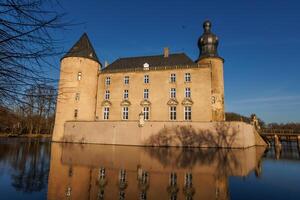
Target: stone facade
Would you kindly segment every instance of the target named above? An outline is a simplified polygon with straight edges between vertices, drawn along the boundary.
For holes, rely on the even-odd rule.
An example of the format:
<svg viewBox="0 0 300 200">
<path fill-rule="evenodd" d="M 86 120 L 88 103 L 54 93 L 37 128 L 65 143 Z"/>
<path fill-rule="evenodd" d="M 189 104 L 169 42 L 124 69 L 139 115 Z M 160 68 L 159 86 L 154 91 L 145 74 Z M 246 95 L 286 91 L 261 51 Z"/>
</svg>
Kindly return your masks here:
<svg viewBox="0 0 300 200">
<path fill-rule="evenodd" d="M 212 121 L 211 88 L 211 69 L 208 64 L 204 64 L 194 68 L 189 67 L 182 69 L 176 69 L 156 70 L 116 73 L 99 73 L 97 107 L 96 115 L 99 120 L 104 120 L 104 107 L 109 107 L 110 116 L 108 120 L 123 120 L 122 115 L 122 107 L 128 107 L 129 111 L 128 120 L 137 120 L 140 112 L 142 112 L 144 107 L 149 107 L 149 121 L 170 121 L 170 106 L 176 106 L 176 121 L 184 121 L 184 106 L 191 106 L 192 110 L 192 116 L 191 121 Z M 170 92 L 171 88 L 175 88 L 176 93 L 175 98 L 170 98 Z M 190 88 L 191 95 L 190 99 L 185 97 L 185 89 Z M 187 83 L 184 79 L 187 72 L 191 75 L 191 81 Z M 172 83 L 170 80 L 171 73 L 176 75 L 176 81 Z M 110 98 L 105 101 L 105 91 L 110 91 Z M 105 85 L 105 80 L 108 76 L 111 81 L 110 85 Z M 149 78 L 149 83 L 144 83 L 144 77 L 146 74 Z M 148 89 L 148 98 L 144 98 L 144 89 Z M 124 99 L 124 90 L 128 90 L 128 99 Z M 124 77 L 129 77 L 129 84 L 124 84 Z"/>
</svg>

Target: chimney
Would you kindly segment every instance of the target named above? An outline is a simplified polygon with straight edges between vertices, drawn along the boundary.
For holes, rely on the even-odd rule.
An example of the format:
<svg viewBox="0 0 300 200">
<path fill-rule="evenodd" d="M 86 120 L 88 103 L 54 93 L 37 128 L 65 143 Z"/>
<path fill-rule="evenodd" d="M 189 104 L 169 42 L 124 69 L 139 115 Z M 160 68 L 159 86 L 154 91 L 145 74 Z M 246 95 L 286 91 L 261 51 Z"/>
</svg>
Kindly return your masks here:
<svg viewBox="0 0 300 200">
<path fill-rule="evenodd" d="M 169 56 L 169 49 L 170 48 L 166 47 L 164 49 L 164 58 L 168 58 Z"/>
<path fill-rule="evenodd" d="M 106 68 L 109 64 L 108 61 L 105 61 L 104 67 L 105 66 Z"/>
</svg>

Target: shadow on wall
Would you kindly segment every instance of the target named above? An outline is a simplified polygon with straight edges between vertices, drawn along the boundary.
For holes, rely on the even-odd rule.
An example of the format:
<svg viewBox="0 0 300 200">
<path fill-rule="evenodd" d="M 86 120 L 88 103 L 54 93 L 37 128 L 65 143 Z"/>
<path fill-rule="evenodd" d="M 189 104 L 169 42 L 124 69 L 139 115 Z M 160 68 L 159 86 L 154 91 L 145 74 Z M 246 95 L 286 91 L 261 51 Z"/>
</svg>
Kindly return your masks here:
<svg viewBox="0 0 300 200">
<path fill-rule="evenodd" d="M 145 141 L 145 145 L 156 146 L 172 146 L 195 147 L 231 147 L 237 136 L 238 132 L 237 128 L 230 125 L 230 123 L 216 123 L 212 130 L 206 129 L 205 130 L 201 129 L 197 130 L 191 126 L 187 125 L 183 126 L 166 127 L 160 130 L 157 134 L 153 135 Z"/>
</svg>

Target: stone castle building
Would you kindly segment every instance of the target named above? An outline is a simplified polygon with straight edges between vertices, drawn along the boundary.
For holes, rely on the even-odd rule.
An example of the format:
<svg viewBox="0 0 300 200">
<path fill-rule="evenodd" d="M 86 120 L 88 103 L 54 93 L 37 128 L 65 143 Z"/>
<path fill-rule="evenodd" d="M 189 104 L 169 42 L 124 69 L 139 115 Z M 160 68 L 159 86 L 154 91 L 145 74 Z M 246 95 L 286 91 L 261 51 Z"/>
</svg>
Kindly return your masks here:
<svg viewBox="0 0 300 200">
<path fill-rule="evenodd" d="M 61 65 L 59 87 L 59 93 L 57 101 L 56 116 L 53 137 L 53 141 L 61 141 L 64 134 L 65 123 L 69 121 L 76 122 L 138 122 L 142 116 L 146 123 L 151 122 L 193 122 L 216 122 L 225 120 L 224 107 L 224 90 L 223 67 L 224 60 L 218 54 L 218 37 L 211 32 L 211 22 L 207 21 L 203 23 L 204 33 L 199 37 L 198 45 L 200 52 L 199 57 L 195 62 L 184 53 L 170 53 L 168 48 L 164 48 L 163 54 L 159 55 L 138 57 L 120 58 L 109 64 L 102 65 L 86 33 L 84 34 L 61 60 Z"/>
</svg>

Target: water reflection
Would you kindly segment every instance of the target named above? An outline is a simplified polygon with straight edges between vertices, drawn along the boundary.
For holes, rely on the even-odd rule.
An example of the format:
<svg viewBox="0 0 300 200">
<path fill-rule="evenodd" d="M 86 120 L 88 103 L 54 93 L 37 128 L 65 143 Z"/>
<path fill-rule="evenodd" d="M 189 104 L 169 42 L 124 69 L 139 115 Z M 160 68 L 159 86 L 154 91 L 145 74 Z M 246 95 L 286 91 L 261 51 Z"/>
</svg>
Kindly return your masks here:
<svg viewBox="0 0 300 200">
<path fill-rule="evenodd" d="M 50 150 L 50 143 L 46 141 L 39 140 L 33 139 L 32 140 L 12 139 L 7 140 L 1 139 L 0 144 L 0 167 L 1 171 L 5 173 L 9 170 L 10 176 L 10 183 L 15 190 L 18 191 L 27 193 L 38 192 L 47 187 L 48 175 L 49 170 Z"/>
<path fill-rule="evenodd" d="M 97 145 L 61 144 L 53 143 L 51 150 L 51 158 L 49 179 L 48 186 L 48 200 L 65 199 L 140 199 L 229 199 L 229 187 L 228 180 L 229 176 L 246 176 L 254 169 L 258 177 L 261 172 L 260 160 L 265 150 L 264 148 L 249 148 L 244 150 L 232 149 L 217 149 L 213 148 L 205 149 L 190 148 L 192 149 L 170 148 L 148 148 L 119 146 Z"/>
</svg>

